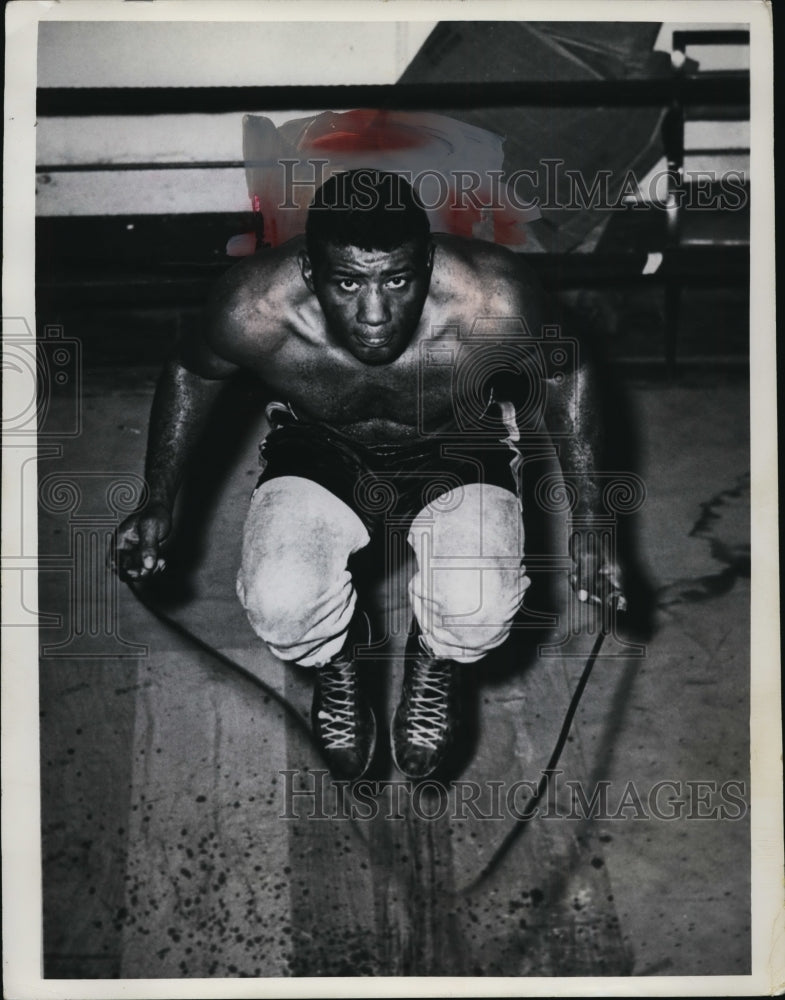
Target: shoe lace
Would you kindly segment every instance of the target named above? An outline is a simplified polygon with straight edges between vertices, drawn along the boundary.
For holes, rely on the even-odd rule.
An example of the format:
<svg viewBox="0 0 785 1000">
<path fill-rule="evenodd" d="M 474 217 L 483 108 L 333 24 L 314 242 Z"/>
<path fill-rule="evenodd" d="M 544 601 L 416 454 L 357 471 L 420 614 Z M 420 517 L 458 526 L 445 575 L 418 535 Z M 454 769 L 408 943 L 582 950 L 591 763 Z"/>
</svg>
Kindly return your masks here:
<svg viewBox="0 0 785 1000">
<path fill-rule="evenodd" d="M 437 661 L 426 666 L 415 664 L 410 684 L 407 719 L 408 736 L 410 743 L 432 750 L 437 749 L 448 722 L 448 687 L 451 675 L 452 665 L 446 661 Z"/>
<path fill-rule="evenodd" d="M 317 715 L 322 723 L 322 736 L 325 747 L 329 749 L 351 749 L 354 745 L 355 699 L 355 680 L 356 676 L 354 664 L 350 661 L 345 663 L 339 663 L 323 668 L 321 678 L 321 694 L 322 704 Z"/>
</svg>

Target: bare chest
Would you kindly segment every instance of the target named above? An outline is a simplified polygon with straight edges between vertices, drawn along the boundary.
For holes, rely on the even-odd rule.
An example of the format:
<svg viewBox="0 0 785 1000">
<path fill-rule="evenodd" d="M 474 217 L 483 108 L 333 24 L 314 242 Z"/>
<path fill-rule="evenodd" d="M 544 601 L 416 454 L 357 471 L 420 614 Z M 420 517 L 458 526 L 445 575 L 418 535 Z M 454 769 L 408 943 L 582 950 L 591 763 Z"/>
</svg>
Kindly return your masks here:
<svg viewBox="0 0 785 1000">
<path fill-rule="evenodd" d="M 271 395 L 291 404 L 295 411 L 306 419 L 329 424 L 356 438 L 369 441 L 400 440 L 443 429 L 454 424 L 454 372 L 449 364 L 433 363 L 433 353 L 428 346 L 414 345 L 392 363 L 376 367 L 363 364 L 341 350 L 321 344 L 310 344 L 295 340 L 280 349 L 259 372 Z"/>
</svg>

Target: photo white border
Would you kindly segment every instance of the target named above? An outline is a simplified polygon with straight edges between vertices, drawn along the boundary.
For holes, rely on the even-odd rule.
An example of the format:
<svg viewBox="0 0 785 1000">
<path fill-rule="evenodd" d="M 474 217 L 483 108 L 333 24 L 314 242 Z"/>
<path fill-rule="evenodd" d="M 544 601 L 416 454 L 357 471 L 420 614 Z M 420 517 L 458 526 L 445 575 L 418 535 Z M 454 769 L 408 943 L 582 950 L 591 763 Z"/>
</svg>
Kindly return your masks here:
<svg viewBox="0 0 785 1000">
<path fill-rule="evenodd" d="M 582 996 L 771 995 L 785 989 L 785 908 L 782 879 L 783 861 L 779 616 L 773 138 L 773 56 L 770 6 L 758 0 L 604 0 L 590 3 L 518 0 L 359 0 L 300 0 L 296 3 L 273 0 L 123 2 L 119 0 L 15 0 L 6 9 L 6 87 L 5 92 L 3 317 L 25 317 L 34 332 L 35 101 L 38 22 L 46 20 L 157 21 L 332 20 L 336 21 L 531 20 L 608 20 L 749 23 L 751 34 L 751 175 L 754 179 L 751 219 L 751 342 L 752 616 L 751 671 L 752 975 L 728 977 L 426 978 L 42 980 L 42 945 L 38 719 L 38 633 L 28 628 L 5 629 L 2 636 L 3 946 L 5 996 L 11 998 L 209 997 L 414 996 Z M 18 411 L 20 385 L 4 370 L 4 418 Z M 18 529 L 9 516 L 6 498 L 18 485 L 7 481 L 4 461 L 3 551 Z M 35 522 L 31 523 L 23 551 L 36 552 Z M 4 620 L 12 592 L 3 587 Z"/>
</svg>

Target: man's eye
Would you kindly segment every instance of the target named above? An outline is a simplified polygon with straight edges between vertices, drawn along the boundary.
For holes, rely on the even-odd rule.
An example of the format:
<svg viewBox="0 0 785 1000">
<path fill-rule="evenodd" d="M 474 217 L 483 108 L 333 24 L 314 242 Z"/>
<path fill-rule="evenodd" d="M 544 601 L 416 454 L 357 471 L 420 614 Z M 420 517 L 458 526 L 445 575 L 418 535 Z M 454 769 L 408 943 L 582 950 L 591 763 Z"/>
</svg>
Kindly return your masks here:
<svg viewBox="0 0 785 1000">
<path fill-rule="evenodd" d="M 401 276 L 391 277 L 387 282 L 387 286 L 393 289 L 401 289 L 408 284 L 408 278 Z"/>
<path fill-rule="evenodd" d="M 355 280 L 346 278 L 339 281 L 339 286 L 341 290 L 349 292 L 357 290 L 359 286 Z"/>
</svg>

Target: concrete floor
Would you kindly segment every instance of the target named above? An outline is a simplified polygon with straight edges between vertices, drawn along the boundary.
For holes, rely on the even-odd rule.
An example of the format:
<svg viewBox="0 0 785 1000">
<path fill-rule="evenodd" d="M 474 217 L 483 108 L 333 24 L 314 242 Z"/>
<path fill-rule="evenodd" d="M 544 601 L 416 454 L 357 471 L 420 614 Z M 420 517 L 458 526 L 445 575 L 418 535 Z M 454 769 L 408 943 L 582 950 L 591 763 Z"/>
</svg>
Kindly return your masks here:
<svg viewBox="0 0 785 1000">
<path fill-rule="evenodd" d="M 749 647 L 749 434 L 747 380 L 719 375 L 628 383 L 630 423 L 637 433 L 637 470 L 647 486 L 646 503 L 631 524 L 641 572 L 637 595 L 651 594 L 650 632 L 609 637 L 589 683 L 562 758 L 551 815 L 541 815 L 513 836 L 513 815 L 419 818 L 407 799 L 398 813 L 381 794 L 379 815 L 358 821 L 340 820 L 333 785 L 325 783 L 325 818 L 307 818 L 313 799 L 299 798 L 285 819 L 287 770 L 312 789 L 322 766 L 304 730 L 254 678 L 283 695 L 302 718 L 309 707 L 310 677 L 271 658 L 252 632 L 233 594 L 242 520 L 255 475 L 259 414 L 250 392 L 237 392 L 186 491 L 171 573 L 154 598 L 196 634 L 247 669 L 242 677 L 162 626 L 123 587 L 105 579 L 96 554 L 128 497 L 106 491 L 114 478 L 140 473 L 153 377 L 146 369 L 86 377 L 82 435 L 63 442 L 62 457 L 41 461 L 40 480 L 50 488 L 40 515 L 40 549 L 50 565 L 40 573 L 40 609 L 62 615 L 61 625 L 41 629 L 41 723 L 46 975 L 57 978 L 336 975 L 691 975 L 748 973 L 750 958 L 749 828 L 747 823 Z M 476 740 L 460 779 L 508 789 L 519 779 L 537 780 L 549 756 L 593 636 L 583 633 L 553 655 L 537 657 L 537 642 L 558 640 L 561 627 L 532 631 L 524 619 L 508 647 L 476 677 Z M 587 820 L 572 810 L 568 781 L 580 781 L 585 795 L 604 787 L 609 799 L 605 815 Z M 397 690 L 400 627 L 384 651 L 378 702 L 392 706 Z M 399 572 L 377 590 L 404 629 Z M 534 582 L 560 609 L 567 595 L 544 571 Z M 52 475 L 77 484 L 71 502 L 58 503 Z M 480 876 L 509 836 L 510 847 L 486 876 Z M 50 420 L 65 419 L 66 400 L 54 400 Z M 377 778 L 395 777 L 383 759 Z M 625 644 L 644 643 L 644 656 Z M 529 554 L 540 552 L 530 533 Z"/>
</svg>

